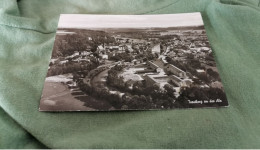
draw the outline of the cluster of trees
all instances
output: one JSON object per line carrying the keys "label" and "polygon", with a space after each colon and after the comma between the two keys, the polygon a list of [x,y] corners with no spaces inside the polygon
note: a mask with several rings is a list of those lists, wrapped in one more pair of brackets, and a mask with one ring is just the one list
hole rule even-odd
{"label": "cluster of trees", "polygon": [[132,90],[128,92],[128,96],[126,102],[127,102],[125,105],[132,109],[139,108],[166,108],[183,107],[183,101],[180,101],[176,99],[174,94],[176,92],[172,85],[168,84],[167,83],[164,87],[164,89],[159,88],[159,86],[155,85],[147,87],[146,85],[145,87],[145,82],[138,82],[140,81],[133,83],[133,88]]}
{"label": "cluster of trees", "polygon": [[71,73],[76,73],[80,71],[88,72],[93,69],[97,67],[99,64],[95,62],[89,61],[91,62],[83,62],[79,63],[70,61],[64,64],[59,64],[58,62],[54,64],[50,65],[50,67],[48,71],[47,76],[52,76],[64,74]]}
{"label": "cluster of trees", "polygon": [[155,104],[154,104],[152,99],[151,96],[139,95],[132,95],[128,93],[126,94],[122,97],[123,106],[122,104],[121,110],[122,109],[148,109],[157,108]]}
{"label": "cluster of trees", "polygon": [[92,50],[90,51],[95,52],[98,45],[100,45],[106,43],[113,43],[115,42],[115,38],[110,36],[109,34],[103,31],[98,31],[82,29],[67,29],[65,30],[69,32],[73,32],[76,34],[57,35],[55,41],[54,45],[53,52],[52,56],[55,58],[62,56],[68,56],[73,54],[75,50],[81,52],[79,51]]}
{"label": "cluster of trees", "polygon": [[151,60],[153,60],[159,58],[159,55],[156,53],[152,54],[154,53],[146,53],[144,57],[145,58],[144,61]]}
{"label": "cluster of trees", "polygon": [[143,109],[170,108],[174,107],[175,99],[171,97],[165,95],[167,94],[171,95],[173,93],[169,94],[170,91],[165,91],[163,94],[156,86],[152,87],[155,89],[152,91],[150,91],[150,94],[141,93],[137,93],[135,94],[132,92],[125,92],[125,94],[121,96],[119,93],[112,93],[105,87],[93,87],[88,84],[84,84],[82,81],[78,83],[79,88],[84,92],[96,98],[106,100],[114,107],[118,109]]}
{"label": "cluster of trees", "polygon": [[125,53],[115,53],[115,56],[108,57],[110,58],[108,59],[115,61],[119,61],[124,60],[126,62],[131,62],[134,58],[131,54]]}
{"label": "cluster of trees", "polygon": [[135,59],[143,59],[143,61],[152,60],[159,58],[159,55],[156,53],[154,53],[154,54],[150,52],[147,52],[143,54],[137,54],[135,57]]}
{"label": "cluster of trees", "polygon": [[81,79],[78,83],[78,85],[81,90],[89,95],[90,95],[98,99],[104,100],[104,99],[108,101],[112,106],[118,109],[120,109],[122,105],[123,105],[121,101],[122,101],[122,98],[117,94],[113,94],[109,92],[109,90],[104,87],[100,88],[101,87],[94,87],[88,84],[83,83],[83,82]]}
{"label": "cluster of trees", "polygon": [[123,79],[123,77],[118,77],[119,72],[121,72],[123,70],[124,66],[122,65],[117,65],[113,67],[108,71],[107,81],[106,81],[108,85],[109,85],[116,88],[121,89],[126,89],[125,86],[126,85]]}
{"label": "cluster of trees", "polygon": [[[184,90],[182,90],[182,92],[178,98],[177,100],[180,101],[182,101],[184,106],[193,106],[188,104],[188,100],[194,101],[195,100],[215,100],[219,99],[223,101],[218,105],[225,105],[227,103],[227,99],[225,94],[223,90],[222,89],[209,87],[210,88],[203,88],[195,86],[193,87],[187,88]],[[215,103],[211,104],[211,103],[207,104],[204,105],[216,105]],[[196,106],[195,104],[194,106]]]}
{"label": "cluster of trees", "polygon": [[160,38],[163,42],[164,41],[170,40],[175,38],[180,39],[180,36],[178,35],[163,35],[165,36],[160,36]]}
{"label": "cluster of trees", "polygon": [[219,73],[215,71],[210,68],[209,67],[206,71],[206,72],[209,76],[209,80],[214,81],[221,81],[219,74]]}
{"label": "cluster of trees", "polygon": [[152,99],[154,104],[158,106],[163,106],[166,108],[171,108],[173,105],[175,101],[175,97],[174,93],[176,92],[173,87],[172,85],[168,84],[167,83],[162,90],[158,85],[154,84],[153,86],[147,86],[145,82],[146,81],[142,82],[138,81],[134,83],[133,86],[131,93],[133,94],[142,95],[150,96]]}
{"label": "cluster of trees", "polygon": [[47,74],[47,76],[52,76],[59,75],[63,74],[76,72],[81,70],[81,68],[80,64],[74,63],[76,64],[69,63],[67,63],[63,65],[56,65],[50,66],[50,68]]}
{"label": "cluster of trees", "polygon": [[107,67],[109,66],[102,66],[104,67],[94,68],[92,69],[94,70],[90,70],[88,76],[89,74],[89,78],[92,78],[101,72],[109,68]]}

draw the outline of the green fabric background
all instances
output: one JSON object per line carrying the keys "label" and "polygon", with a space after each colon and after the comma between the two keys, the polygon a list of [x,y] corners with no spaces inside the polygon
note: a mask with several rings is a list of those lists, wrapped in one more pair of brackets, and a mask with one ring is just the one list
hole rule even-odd
{"label": "green fabric background", "polygon": [[[260,148],[260,42],[260,0],[223,0],[219,1],[211,0],[66,0],[22,0],[18,1],[12,0],[0,0],[0,148],[134,148]],[[209,39],[214,52],[221,76],[229,101],[230,107],[215,109],[186,109],[155,111],[96,112],[75,112],[55,113],[37,112],[42,89],[53,45],[59,14],[64,13],[95,14],[142,14],[173,13],[196,12],[201,11]]]}

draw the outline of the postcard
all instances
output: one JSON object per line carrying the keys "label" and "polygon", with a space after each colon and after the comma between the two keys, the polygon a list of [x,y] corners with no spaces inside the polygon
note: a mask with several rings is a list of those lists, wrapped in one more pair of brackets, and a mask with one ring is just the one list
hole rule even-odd
{"label": "postcard", "polygon": [[209,43],[201,14],[198,12],[193,13],[173,14],[143,15],[97,15],[75,14],[64,14],[60,15],[55,41],[42,93],[39,110],[42,111],[101,111],[134,110],[151,110],[185,108],[218,107],[228,106],[227,98],[221,81],[212,50]]}

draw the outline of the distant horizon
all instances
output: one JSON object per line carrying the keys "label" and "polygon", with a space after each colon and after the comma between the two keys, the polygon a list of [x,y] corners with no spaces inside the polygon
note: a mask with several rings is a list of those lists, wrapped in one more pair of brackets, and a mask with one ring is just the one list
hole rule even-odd
{"label": "distant horizon", "polygon": [[77,14],[62,14],[60,15],[60,19],[58,24],[58,28],[68,28],[87,29],[92,28],[96,29],[105,28],[118,28],[122,29],[127,28],[134,28],[132,29],[141,28],[158,28],[181,27],[204,26],[204,25],[200,12],[196,12],[194,13],[171,14],[146,15],[99,15]]}

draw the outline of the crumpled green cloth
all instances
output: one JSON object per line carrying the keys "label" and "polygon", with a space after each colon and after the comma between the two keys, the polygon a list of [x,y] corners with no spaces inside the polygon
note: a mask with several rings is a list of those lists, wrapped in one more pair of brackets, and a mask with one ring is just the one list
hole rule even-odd
{"label": "crumpled green cloth", "polygon": [[[0,0],[0,148],[260,148],[260,42],[260,13],[259,0],[223,0],[219,1],[211,0],[65,0]],[[82,14],[151,14],[196,12],[200,11],[202,14],[207,34],[213,50],[230,106],[226,108],[213,108],[164,110],[160,111],[90,112],[73,112],[55,113],[39,112],[38,107],[51,53],[58,21],[59,14],[73,13]]]}

